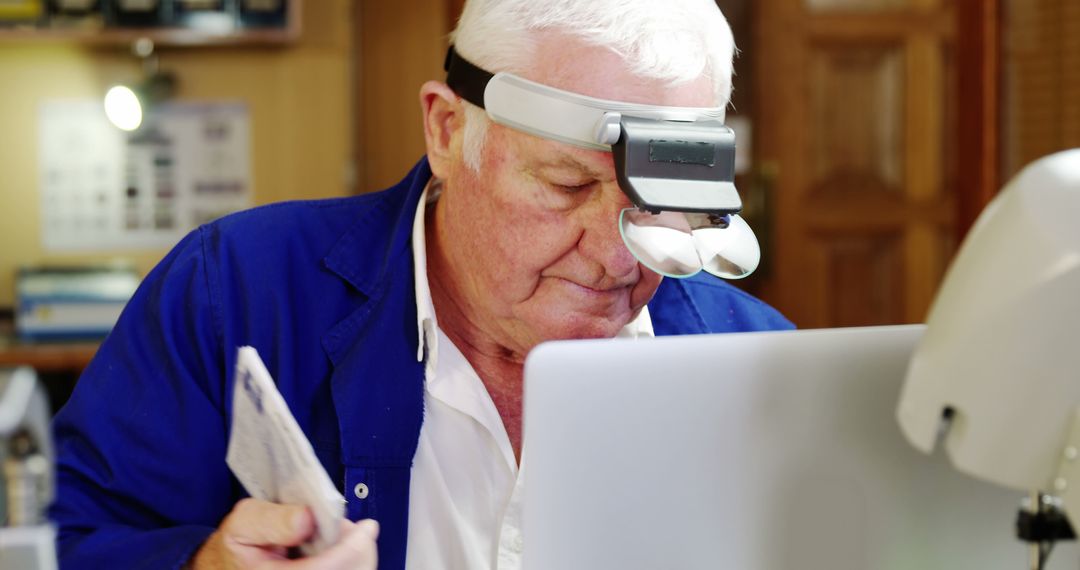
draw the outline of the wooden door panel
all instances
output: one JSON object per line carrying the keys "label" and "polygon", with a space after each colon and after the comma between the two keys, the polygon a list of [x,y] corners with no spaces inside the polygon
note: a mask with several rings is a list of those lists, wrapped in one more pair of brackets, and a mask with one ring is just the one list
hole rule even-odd
{"label": "wooden door panel", "polygon": [[814,136],[809,142],[807,159],[811,167],[810,198],[815,200],[827,195],[854,193],[860,195],[872,192],[903,194],[903,136],[904,100],[902,95],[905,75],[903,49],[898,45],[877,46],[810,43],[808,79],[811,90],[809,105],[809,132]]}
{"label": "wooden door panel", "polygon": [[954,84],[947,76],[951,69],[952,10],[934,0],[761,0],[758,16],[758,152],[762,161],[777,165],[778,175],[769,200],[774,209],[775,241],[769,255],[774,275],[761,294],[802,327],[851,326],[923,321],[953,247],[954,201],[949,181],[950,137],[946,135],[953,107],[947,104]]}
{"label": "wooden door panel", "polygon": [[354,82],[358,101],[355,128],[356,163],[359,190],[363,192],[378,191],[396,183],[426,152],[421,119],[419,89],[425,81],[443,77],[441,65],[446,52],[446,36],[450,20],[447,11],[455,8],[445,0],[400,0],[392,3],[363,1],[355,3],[353,26],[356,31]]}
{"label": "wooden door panel", "polygon": [[875,234],[823,234],[814,237],[810,245],[815,251],[813,257],[821,264],[816,276],[820,281],[816,289],[825,294],[818,300],[824,308],[820,317],[828,320],[831,326],[858,326],[868,322],[896,322],[902,318],[893,299],[902,293],[903,281],[903,236],[901,232],[882,232]]}
{"label": "wooden door panel", "polygon": [[807,10],[819,12],[842,10],[851,10],[876,11],[907,7],[909,4],[909,0],[805,0]]}

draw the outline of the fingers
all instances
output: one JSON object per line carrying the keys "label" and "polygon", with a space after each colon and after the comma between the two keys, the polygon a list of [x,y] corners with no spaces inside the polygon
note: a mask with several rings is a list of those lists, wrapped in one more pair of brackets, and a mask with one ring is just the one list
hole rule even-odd
{"label": "fingers", "polygon": [[223,523],[222,530],[226,541],[245,546],[277,546],[288,547],[300,545],[311,536],[315,529],[315,522],[307,507],[295,505],[282,505],[251,499],[244,499],[238,503]]}
{"label": "fingers", "polygon": [[351,561],[360,570],[377,570],[377,540],[380,528],[376,520],[368,519],[359,522],[354,526],[354,530],[341,541],[342,548],[340,555],[344,560]]}
{"label": "fingers", "polygon": [[341,539],[334,546],[314,557],[291,561],[270,561],[261,566],[267,570],[334,570],[338,569],[361,570],[377,570],[377,548],[376,543],[379,532],[379,525],[375,520],[367,519],[357,523],[343,522]]}
{"label": "fingers", "polygon": [[316,556],[299,560],[290,560],[285,556],[287,548],[300,545],[310,538],[315,530],[315,519],[305,506],[281,505],[246,498],[238,503],[223,522],[221,527],[195,556],[195,568],[258,568],[268,570],[377,570],[377,552],[376,541],[379,534],[379,524],[372,519],[357,523],[341,520],[341,535],[338,543]]}

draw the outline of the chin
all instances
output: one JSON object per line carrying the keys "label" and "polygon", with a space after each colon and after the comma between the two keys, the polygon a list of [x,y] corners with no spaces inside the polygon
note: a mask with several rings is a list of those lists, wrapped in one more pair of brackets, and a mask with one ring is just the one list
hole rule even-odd
{"label": "chin", "polygon": [[545,329],[544,340],[560,340],[610,338],[615,337],[619,332],[631,319],[626,317],[617,319],[597,317],[593,315],[577,315],[571,314],[564,316],[554,323],[549,323]]}

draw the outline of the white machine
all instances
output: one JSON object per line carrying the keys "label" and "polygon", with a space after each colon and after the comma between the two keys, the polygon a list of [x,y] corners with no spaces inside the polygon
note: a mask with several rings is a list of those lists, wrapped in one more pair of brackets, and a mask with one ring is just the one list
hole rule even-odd
{"label": "white machine", "polygon": [[931,451],[944,426],[944,448],[958,471],[1008,487],[1035,492],[1030,508],[1037,518],[1019,521],[1046,527],[1025,538],[1037,544],[1031,567],[1041,567],[1054,540],[1072,535],[1067,524],[1055,524],[1055,508],[1062,500],[1069,519],[1080,523],[1080,149],[1053,154],[1030,165],[1005,187],[977,220],[950,268],[929,315],[927,332],[915,353],[898,409],[898,419],[909,442],[925,452]]}
{"label": "white machine", "polygon": [[[906,442],[893,415],[910,356],[924,328],[907,326],[551,343],[536,348],[526,362],[525,422],[524,569],[712,570],[718,568],[757,570],[1011,570],[1025,563],[1026,547],[1013,536],[1012,519],[1022,494],[972,479],[955,471],[944,458],[921,455]],[[1074,567],[1064,555],[1056,569]]]}
{"label": "white machine", "polygon": [[55,550],[55,528],[46,520],[45,510],[53,495],[52,457],[53,453],[49,429],[50,411],[45,394],[32,370],[28,368],[0,369],[0,463],[3,467],[0,487],[3,491],[0,508],[0,569],[55,570],[57,566]]}

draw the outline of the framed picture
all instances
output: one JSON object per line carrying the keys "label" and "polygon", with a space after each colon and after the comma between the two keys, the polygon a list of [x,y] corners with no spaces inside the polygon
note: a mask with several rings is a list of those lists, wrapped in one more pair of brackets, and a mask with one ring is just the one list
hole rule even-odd
{"label": "framed picture", "polygon": [[241,26],[247,28],[283,28],[287,27],[289,2],[285,0],[239,0],[239,18]]}
{"label": "framed picture", "polygon": [[103,26],[102,2],[98,0],[47,0],[47,26],[54,29],[102,30]]}
{"label": "framed picture", "polygon": [[162,0],[103,0],[106,4],[106,20],[109,25],[120,27],[142,27],[149,28],[169,25],[167,14]]}
{"label": "framed picture", "polygon": [[159,9],[161,4],[160,0],[114,0],[115,6],[118,12],[125,13],[142,13],[142,14],[154,12]]}
{"label": "framed picture", "polygon": [[174,4],[177,11],[217,11],[222,9],[223,5],[223,0],[174,0]]}
{"label": "framed picture", "polygon": [[50,0],[52,13],[61,14],[69,14],[82,15],[99,10],[99,4],[98,0]]}
{"label": "framed picture", "polygon": [[0,0],[0,22],[22,22],[36,20],[42,16],[44,11],[43,0]]}
{"label": "framed picture", "polygon": [[241,10],[253,13],[270,13],[282,11],[285,6],[285,0],[241,0]]}
{"label": "framed picture", "polygon": [[236,22],[234,0],[172,0],[172,25],[194,30],[200,30],[212,33],[228,33],[236,27]]}

